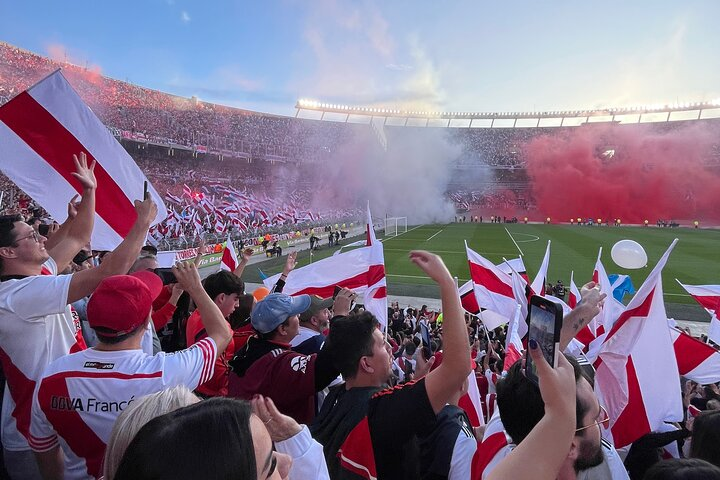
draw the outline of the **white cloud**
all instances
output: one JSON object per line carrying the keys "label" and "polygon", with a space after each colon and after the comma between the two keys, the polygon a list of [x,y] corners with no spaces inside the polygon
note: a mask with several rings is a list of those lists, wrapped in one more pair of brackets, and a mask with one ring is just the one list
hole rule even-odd
{"label": "white cloud", "polygon": [[180,17],[182,22],[185,23],[189,23],[191,20],[191,18],[187,11],[182,11]]}

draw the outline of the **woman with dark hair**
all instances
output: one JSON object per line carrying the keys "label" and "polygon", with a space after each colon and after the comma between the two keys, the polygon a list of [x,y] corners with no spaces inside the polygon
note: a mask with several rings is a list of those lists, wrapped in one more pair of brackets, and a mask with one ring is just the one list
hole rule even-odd
{"label": "woman with dark hair", "polygon": [[720,468],[720,411],[707,411],[702,413],[694,419],[692,429],[692,436],[690,452],[690,457],[705,460]]}
{"label": "woman with dark hair", "polygon": [[709,463],[703,460],[692,458],[685,458],[683,459],[670,459],[659,462],[652,466],[646,473],[642,480],[720,480],[720,468]]}
{"label": "woman with dark hair", "polygon": [[[291,418],[281,414],[269,398],[257,397],[252,403],[228,398],[213,398],[153,419],[141,428],[126,450],[114,478],[116,480],[177,480],[202,478],[223,479],[328,479],[328,475],[321,446],[311,438],[307,427],[299,425]],[[294,457],[282,452],[293,452]]]}

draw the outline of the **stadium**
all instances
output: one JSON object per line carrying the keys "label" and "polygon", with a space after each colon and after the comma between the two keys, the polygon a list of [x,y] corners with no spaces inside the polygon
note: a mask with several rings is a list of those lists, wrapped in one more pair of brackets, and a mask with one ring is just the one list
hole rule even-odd
{"label": "stadium", "polygon": [[[246,245],[258,245],[257,237],[277,233],[286,250],[292,234],[314,228],[363,223],[363,200],[370,200],[377,227],[388,230],[386,260],[389,294],[437,298],[439,292],[416,274],[405,260],[409,251],[423,247],[443,254],[453,274],[461,281],[469,280],[463,240],[496,263],[522,254],[532,272],[540,264],[547,240],[553,241],[553,256],[548,277],[569,282],[572,267],[577,279],[589,278],[599,246],[608,254],[615,241],[633,238],[647,248],[651,265],[675,237],[682,238],[664,276],[666,301],[679,318],[706,322],[707,316],[673,279],[693,284],[711,284],[720,262],[709,254],[720,235],[713,227],[720,222],[720,203],[716,186],[720,180],[720,101],[599,110],[534,112],[426,112],[338,105],[301,99],[297,101],[295,118],[270,115],[179,97],[104,77],[78,66],[56,62],[7,44],[1,44],[2,84],[0,88],[0,104],[59,68],[166,199],[173,213],[153,234],[163,250],[193,247],[204,237],[208,242],[223,241],[227,234]],[[245,192],[283,200],[282,205],[261,202],[220,222],[202,210],[202,197],[216,201],[211,211],[227,216],[227,194]],[[404,176],[406,170],[427,167],[427,174],[414,189],[401,188],[394,197],[387,187]],[[7,179],[2,180],[7,203],[26,203],[29,199]],[[260,271],[271,275],[282,269],[281,260],[270,260],[249,274],[249,281],[260,282]],[[340,181],[340,174],[356,179],[343,189],[323,192],[322,183]],[[373,189],[363,165],[390,178]],[[632,272],[618,268],[613,273],[632,274],[635,285],[642,284],[648,269]],[[324,170],[323,179],[306,178],[301,172],[307,168]],[[590,174],[594,184],[584,183],[577,192],[571,187]],[[300,252],[300,266],[311,261],[308,251]],[[338,247],[314,253],[317,259],[332,253]],[[190,220],[196,211],[203,222],[199,228]],[[192,202],[186,202],[183,187],[191,189]],[[696,220],[702,228],[692,229]]]}
{"label": "stadium", "polygon": [[[457,10],[441,16],[428,32],[384,16],[398,7],[330,0],[306,7],[289,2],[279,12],[263,4],[188,12],[186,3],[167,0],[147,4],[130,18],[124,7],[81,33],[80,45],[115,37],[103,70],[54,43],[42,49],[16,31],[0,42],[0,378],[3,387],[0,479],[288,478],[301,480],[468,479],[651,480],[686,477],[657,474],[663,469],[687,469],[700,478],[720,478],[717,438],[720,403],[720,102],[716,91],[685,75],[689,101],[634,102],[672,89],[639,92],[633,73],[659,77],[677,68],[690,21],[681,15],[668,44],[656,41],[678,64],[653,69],[663,56],[646,49],[631,62],[616,50],[588,55],[578,37],[546,52],[546,38],[507,37],[519,24],[543,24],[518,11],[509,18],[481,19],[479,31],[449,37],[440,54],[430,46],[438,31],[462,32]],[[547,102],[593,99],[587,107],[474,110],[494,96],[513,105],[533,103],[539,94],[518,91],[514,76],[564,92],[611,83],[602,95],[552,95]],[[216,52],[202,46],[208,39],[259,70],[247,77],[237,63],[207,69]],[[605,63],[603,80],[590,81],[593,72],[562,70],[563,57]],[[171,29],[154,15],[160,7],[179,15]],[[529,53],[523,62],[504,53],[519,47]],[[471,34],[493,40],[499,31],[503,41],[473,44]],[[315,61],[316,76],[297,75]],[[65,29],[50,25],[44,42]],[[466,56],[467,71],[449,61]],[[294,41],[306,48],[279,53]],[[401,48],[396,25],[408,31]],[[290,12],[311,13],[295,21]],[[125,77],[142,72],[138,84]],[[616,31],[627,22],[618,14]]]}

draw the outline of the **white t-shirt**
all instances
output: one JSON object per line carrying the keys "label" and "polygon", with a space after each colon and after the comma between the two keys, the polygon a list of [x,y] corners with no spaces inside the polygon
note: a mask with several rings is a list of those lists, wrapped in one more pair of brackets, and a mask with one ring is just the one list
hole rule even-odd
{"label": "white t-shirt", "polygon": [[182,384],[192,389],[212,378],[217,351],[214,341],[210,338],[205,338],[185,350],[174,353],[160,353],[152,357],[141,350],[104,351],[90,349],[57,359],[48,366],[38,384],[33,396],[30,447],[37,452],[47,451],[60,444],[65,455],[65,479],[98,478],[102,473],[101,464],[113,425],[120,414],[131,402],[140,397]]}
{"label": "white t-shirt", "polygon": [[67,301],[71,275],[57,276],[57,264],[50,258],[45,265],[52,275],[40,275],[0,282],[0,357],[7,381],[2,408],[2,441],[4,448],[13,451],[29,450],[28,442],[32,395],[36,383],[46,366],[53,360],[67,354],[85,349],[79,317],[73,315]]}

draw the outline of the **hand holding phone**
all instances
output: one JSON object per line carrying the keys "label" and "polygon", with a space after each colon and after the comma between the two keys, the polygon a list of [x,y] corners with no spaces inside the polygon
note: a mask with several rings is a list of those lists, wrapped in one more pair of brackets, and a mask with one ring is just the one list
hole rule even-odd
{"label": "hand holding phone", "polygon": [[[531,298],[528,317],[529,321],[528,332],[528,339],[537,342],[539,349],[549,365],[555,369],[557,366],[558,356],[560,352],[559,344],[562,325],[563,313],[562,309],[555,303],[542,297],[536,295]],[[528,355],[525,370],[526,377],[538,385],[538,379],[537,368],[530,355]]]}
{"label": "hand holding phone", "polygon": [[154,273],[158,275],[162,281],[163,285],[173,284],[178,282],[174,272],[173,273],[172,268],[158,268],[154,270]]}

